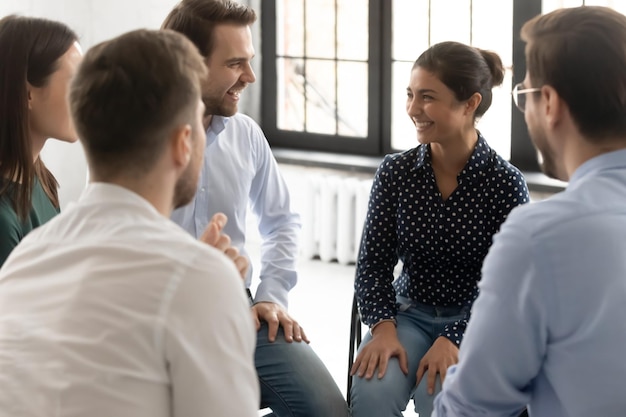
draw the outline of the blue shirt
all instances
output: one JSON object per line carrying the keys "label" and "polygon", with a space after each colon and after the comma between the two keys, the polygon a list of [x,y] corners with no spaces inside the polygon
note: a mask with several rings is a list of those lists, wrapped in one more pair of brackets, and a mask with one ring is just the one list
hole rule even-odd
{"label": "blue shirt", "polygon": [[[190,204],[174,211],[171,218],[198,239],[202,235],[212,216],[218,212],[223,212],[229,218],[224,230],[232,240],[232,244],[245,256],[246,216],[249,207],[257,217],[259,232],[263,241],[260,278],[255,297],[255,302],[269,301],[288,308],[288,293],[297,281],[295,266],[298,249],[298,239],[301,225],[299,215],[292,211],[288,189],[265,137],[259,126],[248,116],[240,114],[229,117],[213,116],[208,131],[203,165],[195,198]],[[252,271],[251,267],[245,285],[250,287]]]}
{"label": "blue shirt", "polygon": [[[446,200],[442,199],[433,172],[429,145],[422,145],[403,153],[386,156],[377,171],[371,193],[358,260],[355,287],[361,315],[364,323],[371,326],[381,320],[394,318],[397,312],[396,295],[430,306],[469,306],[476,297],[482,262],[490,247],[493,235],[504,221],[512,208],[529,200],[527,186],[519,170],[499,156],[488,145],[480,134],[475,148],[466,165],[457,178],[458,186]],[[468,317],[446,328],[442,334],[457,344],[461,341]],[[403,262],[402,271],[394,284],[393,269],[399,259]]]}
{"label": "blue shirt", "polygon": [[527,404],[532,417],[626,416],[626,396],[622,390],[626,383],[626,362],[624,358],[626,337],[626,149],[591,158],[576,170],[565,191],[545,200],[515,209],[494,239],[494,243],[485,261],[479,295],[473,306],[472,316],[460,352],[459,363],[448,370],[442,393],[435,400],[437,416],[510,416]]}

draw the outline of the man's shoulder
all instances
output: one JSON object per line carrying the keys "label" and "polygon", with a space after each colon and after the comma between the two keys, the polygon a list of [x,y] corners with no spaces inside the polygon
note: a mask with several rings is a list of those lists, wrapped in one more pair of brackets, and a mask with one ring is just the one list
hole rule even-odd
{"label": "man's shoulder", "polygon": [[81,210],[69,210],[60,214],[49,222],[35,229],[25,237],[15,249],[16,256],[28,263],[34,258],[40,257],[44,262],[52,253],[58,258],[69,258],[75,255],[85,258],[86,263],[99,264],[107,264],[107,268],[116,269],[116,265],[127,272],[135,270],[140,271],[139,265],[145,265],[148,269],[152,268],[155,276],[161,275],[167,277],[173,274],[179,274],[184,277],[204,277],[213,273],[207,271],[223,271],[224,265],[228,259],[218,250],[197,240],[168,218],[156,219],[142,218],[138,216],[116,222],[115,217],[101,218],[87,214]]}
{"label": "man's shoulder", "polygon": [[228,117],[223,117],[223,129],[218,133],[218,137],[226,137],[226,141],[235,147],[235,142],[240,144],[244,143],[249,144],[265,144],[267,140],[263,131],[256,121],[249,116],[241,113],[236,113],[235,115]]}
{"label": "man's shoulder", "polygon": [[560,192],[545,199],[528,203],[515,207],[509,215],[503,227],[512,228],[514,227],[536,238],[543,236],[550,238],[554,238],[555,234],[559,234],[561,230],[567,231],[571,222],[576,222],[580,225],[594,222],[595,212],[589,208],[586,204],[575,195],[571,195],[566,192]]}
{"label": "man's shoulder", "polygon": [[256,129],[260,130],[261,129],[258,123],[254,119],[247,115],[242,113],[237,113],[232,116],[224,118],[225,123],[227,128],[231,127],[232,128],[245,128]]}

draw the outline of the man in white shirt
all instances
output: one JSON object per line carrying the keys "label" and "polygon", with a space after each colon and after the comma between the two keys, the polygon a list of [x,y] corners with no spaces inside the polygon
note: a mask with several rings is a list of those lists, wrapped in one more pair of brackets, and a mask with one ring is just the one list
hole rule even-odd
{"label": "man in white shirt", "polygon": [[[45,225],[27,235],[0,270],[0,416],[126,417],[257,416],[259,389],[254,366],[255,332],[242,282],[234,263],[219,250],[195,240],[168,219],[174,208],[185,204],[194,196],[205,142],[200,86],[207,73],[201,57],[189,40],[174,32],[137,30],[93,47],[85,56],[71,87],[70,101],[73,118],[86,153],[92,181],[77,203]],[[223,218],[212,225],[206,240],[221,241],[214,233],[223,223]]]}

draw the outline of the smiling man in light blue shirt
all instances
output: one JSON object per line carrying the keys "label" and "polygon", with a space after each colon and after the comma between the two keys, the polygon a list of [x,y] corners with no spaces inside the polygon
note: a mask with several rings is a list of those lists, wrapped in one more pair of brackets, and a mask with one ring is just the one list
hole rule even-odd
{"label": "smiling man in light blue shirt", "polygon": [[[182,0],[166,18],[162,28],[178,31],[191,39],[204,57],[209,75],[202,92],[207,111],[204,121],[206,132],[205,158],[196,195],[190,204],[173,213],[172,219],[196,237],[200,237],[214,213],[221,212],[227,214],[228,222],[223,231],[232,238],[232,244],[245,254],[246,216],[249,207],[258,218],[258,227],[262,240],[260,282],[253,297],[249,290],[252,312],[257,328],[255,363],[261,389],[261,406],[271,408],[275,417],[348,417],[347,404],[334,380],[320,359],[308,344],[308,339],[302,327],[288,312],[288,294],[297,282],[296,263],[301,218],[291,209],[288,189],[261,128],[248,116],[238,113],[239,97],[247,86],[257,80],[250,64],[255,54],[249,26],[256,20],[256,13],[248,7],[230,0]],[[251,277],[248,273],[245,286],[250,289]]]}
{"label": "smiling man in light blue shirt", "polygon": [[626,126],[626,16],[607,8],[587,6],[563,9],[532,19],[522,29],[522,38],[526,43],[527,74],[524,81],[514,89],[514,99],[525,117],[533,143],[542,157],[542,168],[547,175],[569,182],[565,191],[546,200],[514,209],[496,236],[483,267],[480,289],[460,350],[459,363],[449,369],[442,392],[435,400],[435,416],[517,416],[526,405],[531,417],[605,417],[626,415],[626,397],[621,389],[626,383],[626,362],[622,359],[626,338]]}

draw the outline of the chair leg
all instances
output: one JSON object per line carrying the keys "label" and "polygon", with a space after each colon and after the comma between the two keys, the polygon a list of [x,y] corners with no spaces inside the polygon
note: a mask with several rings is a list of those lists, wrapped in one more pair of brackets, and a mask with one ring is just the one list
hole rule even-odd
{"label": "chair leg", "polygon": [[350,326],[350,332],[349,353],[348,362],[347,385],[346,399],[349,408],[351,403],[350,394],[352,383],[352,379],[350,372],[354,359],[355,351],[357,350],[362,338],[362,329],[358,310],[358,306],[356,297],[353,297]]}

